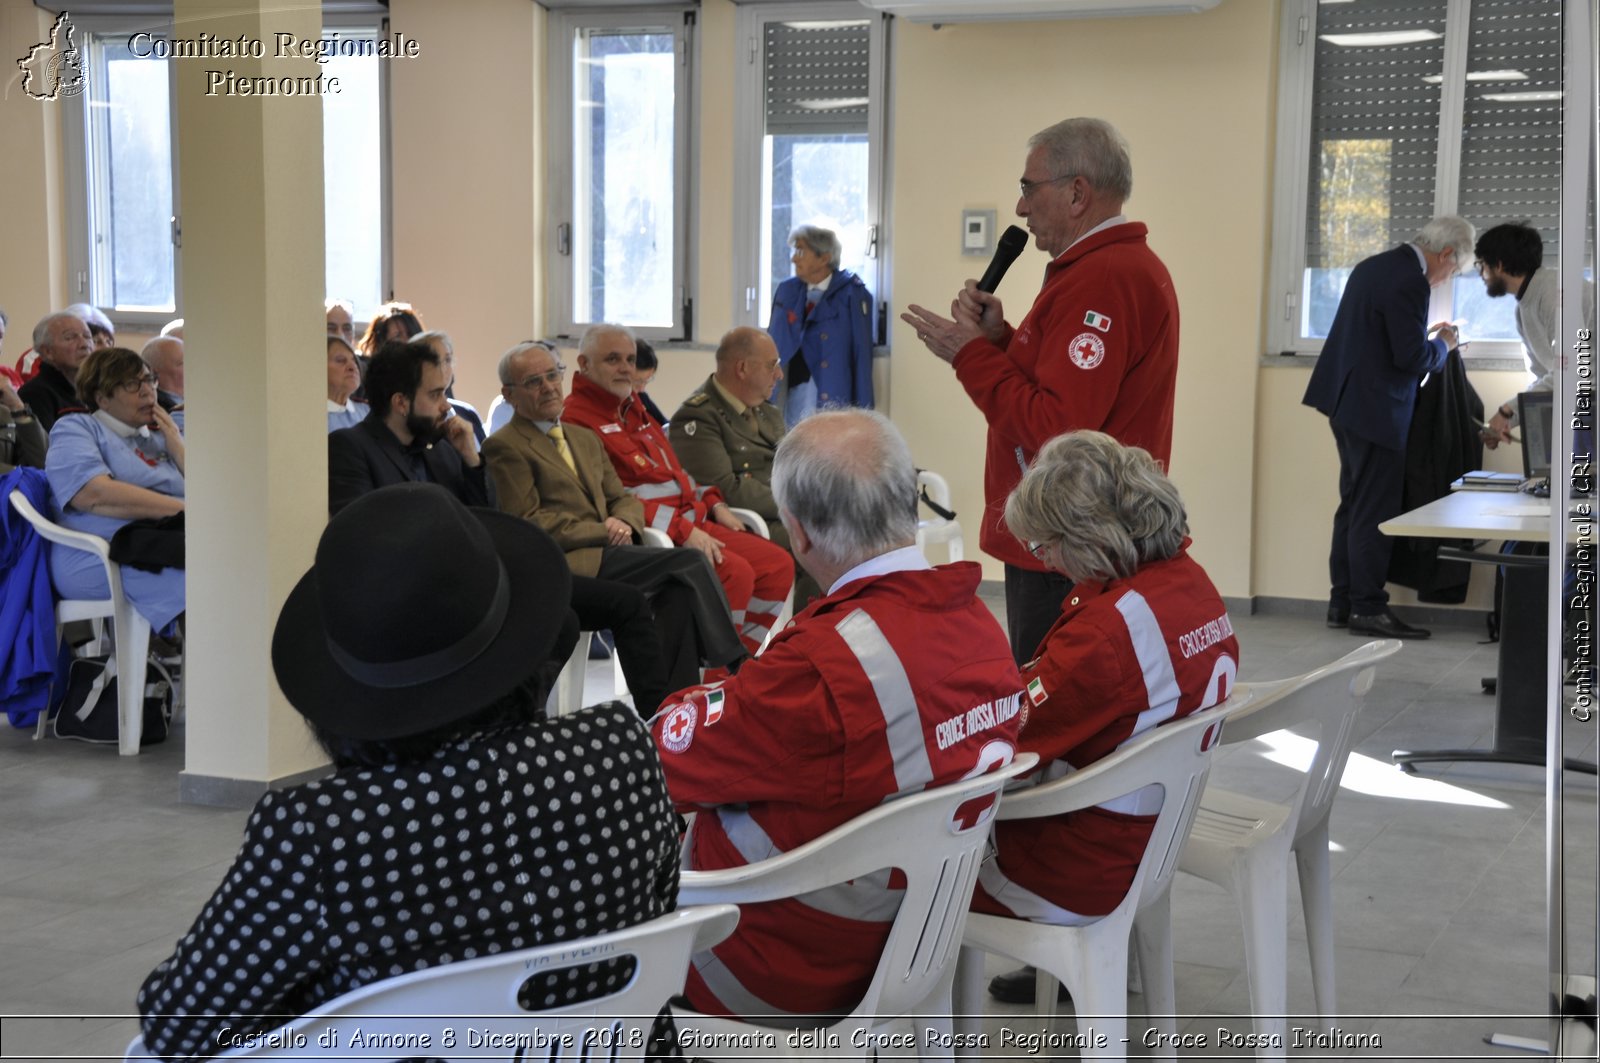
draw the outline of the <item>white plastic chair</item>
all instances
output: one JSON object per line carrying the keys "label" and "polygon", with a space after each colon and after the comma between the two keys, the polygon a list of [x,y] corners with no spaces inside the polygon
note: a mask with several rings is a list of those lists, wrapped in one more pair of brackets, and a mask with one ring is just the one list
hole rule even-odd
{"label": "white plastic chair", "polygon": [[[1223,720],[1249,702],[1249,694],[1236,692],[1225,703],[1157,727],[1083,769],[1047,783],[1007,794],[997,818],[1008,820],[1054,816],[1100,804],[1154,784],[1163,787],[1163,802],[1127,896],[1113,911],[1095,922],[1078,926],[1053,926],[1016,918],[975,913],[968,919],[956,989],[957,1035],[978,1036],[985,1004],[982,980],[984,951],[997,953],[1037,968],[1036,1000],[1046,1002],[1044,1015],[1053,1014],[1058,979],[1072,995],[1082,1034],[1090,1027],[1100,1040],[1079,1049],[1082,1058],[1123,1058],[1127,1052],[1127,990],[1130,936],[1136,911],[1155,909],[1150,929],[1159,932],[1140,936],[1137,949],[1149,1013],[1156,1028],[1175,1034],[1170,933],[1160,934],[1160,917],[1169,913],[1165,901],[1180,850],[1194,816]],[[1151,976],[1164,970],[1165,980]]]}
{"label": "white plastic chair", "polygon": [[[1037,766],[1036,755],[1020,754],[1006,767],[983,775],[896,798],[785,854],[745,866],[719,871],[683,871],[679,903],[756,903],[792,897],[889,868],[899,868],[906,880],[904,894],[875,973],[863,998],[851,1013],[819,1031],[819,1042],[843,1046],[827,1052],[829,1058],[870,1060],[876,1053],[858,1037],[916,1016],[918,1045],[925,1027],[951,1033],[950,994],[956,956],[992,820],[1005,783]],[[699,1044],[739,1044],[741,1039],[773,1033],[773,1029],[674,1008],[679,1028],[701,1034]],[[786,1033],[760,1040],[759,1056],[809,1055],[813,1050],[788,1044]],[[990,796],[994,799],[980,814],[965,821],[957,817],[963,806]],[[741,1049],[728,1058],[750,1058],[750,1052]],[[703,1046],[691,1054],[705,1056]]]}
{"label": "white plastic chair", "polygon": [[[941,542],[947,545],[949,562],[956,562],[964,559],[964,542],[961,528],[958,521],[937,516],[922,518],[919,511],[916,538],[916,545],[925,551],[928,544]],[[917,485],[919,493],[925,490],[929,498],[947,511],[953,510],[949,486],[946,480],[939,474],[925,470],[919,470],[917,474]]]}
{"label": "white plastic chair", "polygon": [[[1177,868],[1232,890],[1242,915],[1251,1008],[1256,1032],[1276,1036],[1266,1042],[1287,1045],[1287,877],[1290,852],[1296,856],[1317,1009],[1325,1024],[1337,1019],[1328,821],[1354,737],[1354,725],[1378,663],[1399,651],[1401,643],[1393,639],[1369,642],[1335,662],[1298,677],[1239,686],[1254,696],[1251,704],[1229,718],[1224,741],[1231,744],[1306,724],[1316,729],[1318,746],[1298,790],[1289,802],[1267,801],[1207,785]],[[1283,1048],[1257,1047],[1258,1058],[1285,1058]],[[1157,932],[1141,912],[1140,933]]]}
{"label": "white plastic chair", "polygon": [[[738,912],[732,904],[681,909],[633,927],[603,935],[438,966],[374,983],[349,992],[259,1039],[257,1044],[220,1053],[217,1058],[279,1060],[428,1057],[454,1062],[515,1058],[620,1063],[641,1060],[653,1019],[670,997],[681,991],[691,954],[724,939],[737,924]],[[530,976],[632,954],[637,963],[632,979],[617,992],[592,1000],[535,1013],[521,1009],[517,991]],[[351,1048],[351,1035],[358,1027],[365,1040],[406,1044],[403,1038],[428,1035],[428,1048]],[[125,1052],[127,1061],[156,1059],[136,1037]],[[331,1029],[337,1047],[329,1048],[318,1039]],[[467,1027],[481,1034],[478,1045],[471,1044]],[[525,1050],[497,1049],[501,1045],[527,1044]],[[445,1031],[451,1031],[454,1044],[443,1044]]]}
{"label": "white plastic chair", "polygon": [[[139,754],[143,723],[144,678],[151,631],[149,623],[130,603],[123,592],[120,566],[109,559],[109,543],[101,537],[68,529],[50,520],[38,512],[20,490],[13,490],[9,496],[12,507],[45,539],[60,545],[87,551],[100,559],[107,575],[110,597],[103,599],[62,599],[57,602],[56,617],[58,641],[62,626],[75,621],[112,619],[116,674],[122,678],[118,683],[118,742],[120,755]],[[41,713],[36,737],[43,734],[47,718]]]}

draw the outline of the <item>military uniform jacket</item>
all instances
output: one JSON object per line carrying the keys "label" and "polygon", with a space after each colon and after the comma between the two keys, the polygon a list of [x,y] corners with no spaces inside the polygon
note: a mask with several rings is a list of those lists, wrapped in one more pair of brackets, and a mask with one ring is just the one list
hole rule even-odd
{"label": "military uniform jacket", "polygon": [[768,401],[747,409],[746,415],[736,411],[709,377],[679,408],[670,421],[669,440],[683,466],[699,484],[716,486],[731,506],[753,510],[771,523],[779,519],[770,484],[776,448],[786,430],[782,412]]}

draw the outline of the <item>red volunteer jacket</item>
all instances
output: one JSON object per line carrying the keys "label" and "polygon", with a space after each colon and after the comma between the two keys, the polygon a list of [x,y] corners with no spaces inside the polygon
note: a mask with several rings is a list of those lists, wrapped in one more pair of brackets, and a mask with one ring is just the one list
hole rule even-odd
{"label": "red volunteer jacket", "polygon": [[956,376],[987,420],[984,516],[979,532],[983,551],[1009,564],[1040,572],[1044,566],[1004,527],[1004,502],[1043,443],[1065,431],[1099,429],[1126,445],[1143,447],[1166,467],[1170,460],[1179,335],[1178,303],[1167,269],[1146,243],[1147,228],[1141,223],[1123,223],[1086,237],[1047,265],[1043,288],[1022,323],[997,348],[980,337],[963,347],[954,360]]}
{"label": "red volunteer jacket", "polygon": [[[1185,550],[1171,559],[1144,565],[1131,579],[1075,585],[1059,618],[1024,671],[1026,715],[1018,749],[1039,754],[1044,778],[1055,778],[1095,762],[1138,733],[1225,700],[1234,687],[1240,650],[1219,594],[1203,570]],[[1161,798],[1140,793],[1056,818],[996,822],[997,859],[984,866],[974,909],[1069,925],[1109,913],[1124,898],[1143,853]]]}
{"label": "red volunteer jacket", "polygon": [[[816,600],[736,675],[722,684],[690,688],[669,699],[652,724],[674,802],[681,811],[699,809],[685,866],[696,870],[737,867],[793,848],[878,805],[885,796],[973,775],[1009,763],[1020,718],[1020,680],[1001,629],[976,594],[981,569],[975,563],[962,563],[866,578]],[[695,958],[686,990],[697,1009],[716,1013],[820,1015],[843,1013],[858,1003],[877,964],[898,899],[887,872],[787,901],[745,906],[733,937]]]}
{"label": "red volunteer jacket", "polygon": [[709,509],[725,499],[715,486],[700,486],[683,468],[660,425],[650,418],[636,397],[622,401],[581,374],[574,377],[572,393],[565,400],[563,420],[589,428],[598,435],[625,488],[639,498],[644,507],[646,525],[665,532],[677,546],[686,542],[693,527],[707,522]]}

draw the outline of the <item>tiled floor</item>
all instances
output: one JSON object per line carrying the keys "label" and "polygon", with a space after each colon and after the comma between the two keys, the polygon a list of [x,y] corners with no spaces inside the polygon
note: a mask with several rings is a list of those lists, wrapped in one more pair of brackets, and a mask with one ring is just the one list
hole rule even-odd
{"label": "tiled floor", "polygon": [[[1389,766],[1386,755],[1396,747],[1487,745],[1492,701],[1479,692],[1479,677],[1494,671],[1494,651],[1476,631],[1439,629],[1432,641],[1411,644],[1383,667],[1359,723],[1360,736],[1332,820],[1339,995],[1344,1033],[1375,1035],[1383,1047],[1291,1050],[1302,1058],[1530,1058],[1481,1041],[1491,1031],[1543,1038],[1546,987],[1544,782],[1539,768],[1451,764],[1411,777]],[[122,759],[111,748],[52,741],[34,743],[23,732],[0,731],[0,1012],[23,1017],[0,1025],[0,1051],[5,1059],[118,1057],[137,1026],[129,1016],[138,984],[187,926],[231,860],[246,813],[180,805],[176,799],[182,728],[165,745]],[[1222,1056],[1216,1031],[1249,1029],[1237,910],[1227,892],[1181,875],[1173,890],[1178,992],[1182,1031],[1205,1036],[1206,1046],[1181,1050],[1183,1056]],[[1596,804],[1593,777],[1569,776],[1566,831],[1569,970],[1595,971]],[[1258,615],[1234,618],[1243,650],[1242,680],[1273,678],[1309,671],[1360,644],[1313,621]],[[1273,798],[1293,789],[1292,771],[1270,757],[1293,757],[1293,744],[1259,742],[1224,749],[1214,775],[1230,788]],[[1311,991],[1297,891],[1291,887],[1289,1004],[1296,1016],[1311,1011]],[[1023,1009],[995,1005],[989,1020],[993,1058],[1027,1053],[1000,1046],[1000,1029],[1038,1031]],[[1573,726],[1570,739],[1579,754],[1593,760],[1595,724]],[[610,665],[591,665],[591,697],[610,681]]]}

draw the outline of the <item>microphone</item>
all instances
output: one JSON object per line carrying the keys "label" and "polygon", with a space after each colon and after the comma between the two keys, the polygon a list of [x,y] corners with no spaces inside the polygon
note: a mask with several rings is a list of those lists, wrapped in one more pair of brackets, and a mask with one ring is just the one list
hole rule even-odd
{"label": "microphone", "polygon": [[1009,267],[1026,247],[1028,242],[1028,232],[1017,226],[1011,224],[998,240],[994,257],[977,285],[978,290],[992,294],[998,286]]}

